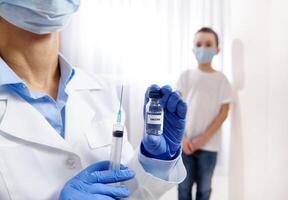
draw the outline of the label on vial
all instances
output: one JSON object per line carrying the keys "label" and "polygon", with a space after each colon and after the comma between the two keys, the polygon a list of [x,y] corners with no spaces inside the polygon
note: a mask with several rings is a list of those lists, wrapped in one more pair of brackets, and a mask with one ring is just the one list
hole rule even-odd
{"label": "label on vial", "polygon": [[150,124],[160,125],[162,122],[162,114],[149,114],[148,112],[147,117],[147,123]]}

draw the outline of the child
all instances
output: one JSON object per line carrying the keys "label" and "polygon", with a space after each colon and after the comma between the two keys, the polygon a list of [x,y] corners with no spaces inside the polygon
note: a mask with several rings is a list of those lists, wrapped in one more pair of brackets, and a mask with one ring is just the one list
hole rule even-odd
{"label": "child", "polygon": [[213,57],[219,53],[219,41],[217,33],[211,28],[204,27],[196,32],[193,51],[198,62],[198,68],[195,70],[187,70],[181,75],[177,83],[177,87],[188,104],[187,123],[185,132],[185,136],[183,140],[183,151],[182,155],[183,161],[187,170],[187,178],[178,186],[178,200],[192,200],[192,188],[194,181],[197,185],[196,200],[209,200],[211,192],[211,182],[217,158],[217,151],[219,151],[221,135],[221,126],[227,117],[231,100],[231,88],[229,83],[224,74],[218,71],[214,70],[211,64]]}

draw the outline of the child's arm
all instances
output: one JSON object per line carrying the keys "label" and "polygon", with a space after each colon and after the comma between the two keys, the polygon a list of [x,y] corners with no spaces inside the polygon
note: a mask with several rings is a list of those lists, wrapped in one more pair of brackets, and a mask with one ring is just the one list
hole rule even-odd
{"label": "child's arm", "polygon": [[206,144],[217,131],[221,126],[227,117],[228,116],[229,108],[229,103],[222,105],[219,113],[211,124],[205,132],[193,138],[190,144],[190,147],[192,150],[194,152],[199,149]]}

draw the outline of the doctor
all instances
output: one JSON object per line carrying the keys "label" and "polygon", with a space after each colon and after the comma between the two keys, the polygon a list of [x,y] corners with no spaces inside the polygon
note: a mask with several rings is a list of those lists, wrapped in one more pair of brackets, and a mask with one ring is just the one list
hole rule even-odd
{"label": "doctor", "polygon": [[[113,86],[98,76],[92,76],[72,67],[59,52],[59,32],[66,25],[73,14],[79,8],[79,0],[0,0],[0,200],[7,200],[108,200],[120,198],[140,199],[157,199],[169,189],[183,180],[186,174],[180,155],[187,107],[179,95],[168,86],[160,88],[154,84],[147,91],[160,89],[164,96],[161,101],[165,111],[164,132],[161,137],[144,135],[143,140],[135,153],[125,138],[122,159],[123,165],[119,171],[112,171],[108,170],[110,147],[113,120],[116,115],[118,103],[117,96]],[[110,183],[125,182],[121,187]],[[146,93],[145,104],[149,100]]]}

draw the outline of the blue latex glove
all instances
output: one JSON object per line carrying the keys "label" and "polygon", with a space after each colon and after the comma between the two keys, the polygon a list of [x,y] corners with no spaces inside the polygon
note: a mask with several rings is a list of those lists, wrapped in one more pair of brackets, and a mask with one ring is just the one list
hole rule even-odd
{"label": "blue latex glove", "polygon": [[120,170],[116,171],[108,170],[110,162],[108,161],[104,161],[92,165],[82,171],[77,175],[67,182],[61,192],[59,200],[110,200],[118,198],[125,198],[129,196],[130,192],[126,186],[118,186],[108,185],[106,184],[119,182],[124,181],[131,179],[135,176],[135,173],[122,165]]}
{"label": "blue latex glove", "polygon": [[155,90],[161,89],[163,96],[160,101],[161,104],[164,110],[164,122],[163,133],[161,136],[149,135],[144,132],[144,137],[142,141],[141,148],[141,152],[146,156],[153,158],[164,160],[169,160],[173,159],[178,156],[180,152],[182,139],[184,134],[185,122],[187,109],[187,105],[180,96],[178,92],[172,90],[172,88],[168,85],[161,88],[157,85],[153,85],[148,88],[145,95],[144,116],[145,118],[145,111],[146,105],[149,100],[149,92]]}

